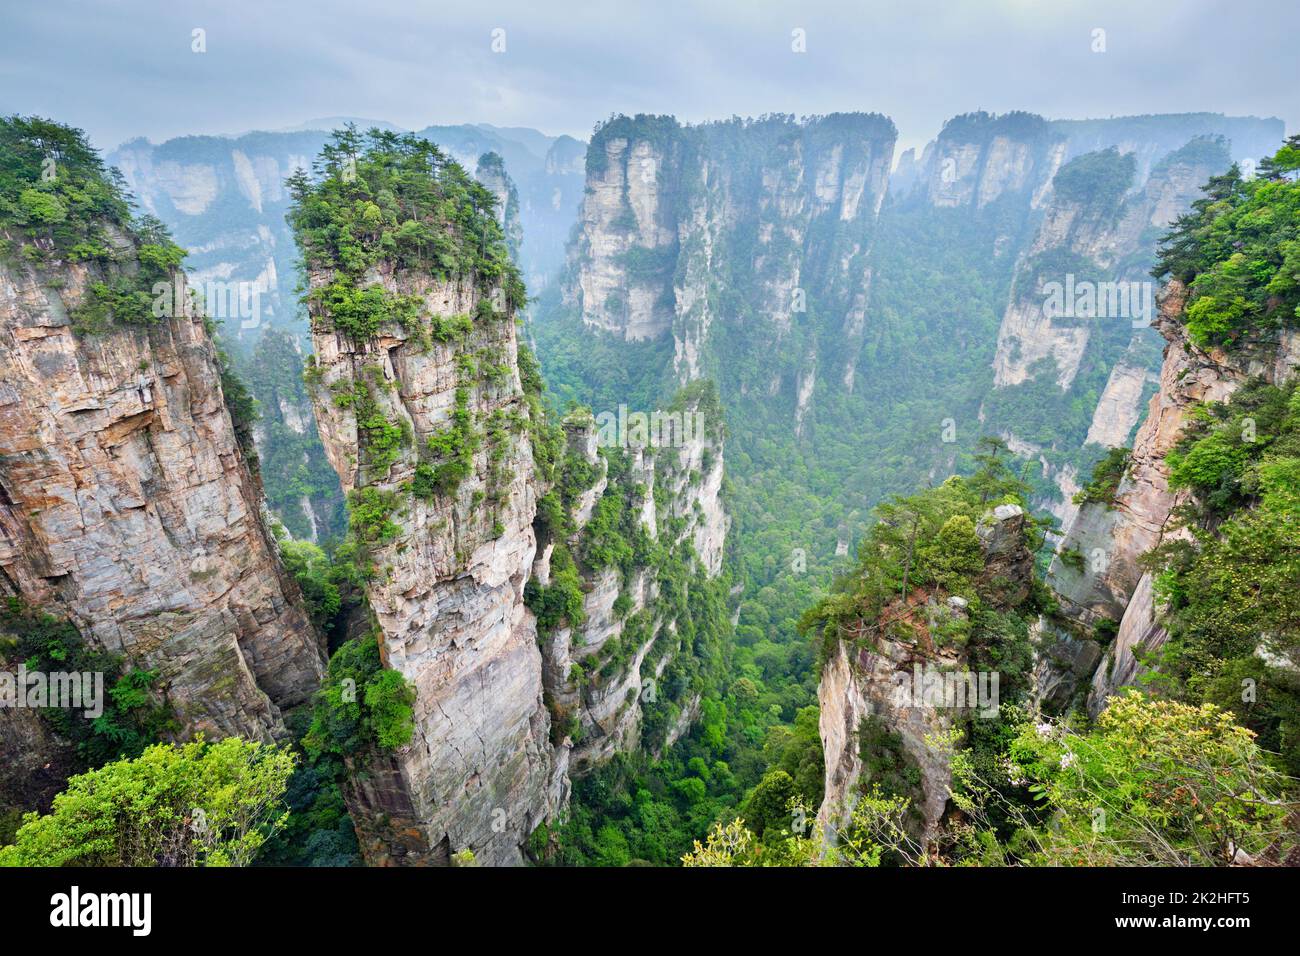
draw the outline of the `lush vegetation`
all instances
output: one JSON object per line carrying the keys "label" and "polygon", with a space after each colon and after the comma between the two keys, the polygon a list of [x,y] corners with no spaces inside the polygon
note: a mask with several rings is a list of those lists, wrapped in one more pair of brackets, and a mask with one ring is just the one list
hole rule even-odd
{"label": "lush vegetation", "polygon": [[[818,852],[828,835],[786,826],[769,839],[770,825],[740,817],[718,824],[684,861],[691,866],[899,862],[918,866],[935,861],[979,865],[1227,865],[1244,861],[1279,863],[1296,850],[1298,702],[1293,656],[1300,614],[1295,595],[1300,563],[1294,516],[1300,513],[1300,399],[1294,379],[1281,386],[1249,382],[1227,403],[1198,409],[1178,446],[1167,456],[1171,487],[1191,493],[1174,517],[1187,534],[1171,536],[1144,560],[1155,572],[1168,641],[1158,653],[1144,655],[1146,695],[1134,692],[1113,699],[1094,724],[1076,715],[1055,723],[1033,717],[1014,692],[994,722],[976,721],[929,745],[950,750],[956,816],[941,832],[935,846],[922,845],[909,816],[916,778],[895,733],[871,718],[859,728],[864,782],[857,812],[836,841],[848,854]],[[1163,250],[1160,270],[1192,284],[1186,321],[1199,344],[1226,344],[1289,321],[1287,242],[1292,241],[1295,140],[1264,166],[1259,183],[1244,183],[1235,170],[1212,181],[1206,198],[1178,224]],[[809,612],[804,623],[839,641],[910,640],[921,628],[904,601],[909,588],[928,587],[967,596],[975,561],[963,575],[963,554],[949,483],[897,503],[866,536],[858,569]],[[1127,468],[1127,448],[1102,454],[1077,501],[1110,503]],[[1225,322],[1216,294],[1239,270],[1242,313]],[[803,805],[776,787],[789,819],[799,821]],[[1014,627],[997,631],[992,646],[1006,652]],[[927,560],[926,543],[947,539]],[[1217,144],[1192,144],[1192,148],[1217,153]],[[1051,600],[1043,597],[1038,609],[1051,613]]]}
{"label": "lush vegetation", "polygon": [[0,849],[0,866],[241,866],[251,864],[268,838],[284,825],[288,813],[281,800],[294,765],[294,756],[284,749],[231,737],[210,745],[201,738],[182,745],[154,744],[136,758],[120,760],[69,779],[67,788],[55,797],[52,811],[48,815],[28,814],[13,845]]}
{"label": "lush vegetation", "polygon": [[1192,703],[1210,702],[1232,712],[1247,727],[1259,734],[1261,745],[1280,755],[1280,765],[1291,775],[1300,777],[1300,680],[1288,658],[1300,637],[1300,534],[1295,517],[1300,513],[1300,390],[1294,380],[1282,388],[1258,382],[1242,387],[1227,404],[1204,407],[1169,459],[1171,485],[1193,491],[1194,499],[1177,515],[1189,534],[1168,541],[1147,557],[1157,574],[1157,591],[1168,606],[1163,619],[1171,637],[1156,661],[1159,676],[1150,679],[1153,690]]}
{"label": "lush vegetation", "polygon": [[1074,504],[1099,503],[1108,506],[1113,505],[1120,483],[1127,472],[1131,451],[1128,447],[1116,447],[1106,451],[1105,455],[1095,464],[1089,479],[1083,488],[1075,494],[1073,500]]}
{"label": "lush vegetation", "polygon": [[1176,278],[1190,286],[1184,319],[1193,341],[1202,346],[1232,346],[1252,336],[1295,323],[1300,313],[1300,216],[1300,136],[1293,136],[1271,157],[1261,163],[1257,177],[1245,180],[1237,167],[1211,179],[1202,198],[1197,200],[1188,214],[1179,218],[1160,249],[1157,276]]}
{"label": "lush vegetation", "polygon": [[0,117],[0,257],[18,256],[40,268],[66,261],[89,263],[98,269],[98,278],[89,285],[86,297],[71,312],[81,331],[103,331],[113,323],[148,324],[155,320],[156,283],[169,284],[186,253],[172,242],[166,228],[153,217],[133,217],[120,176],[107,169],[82,132],[41,118]]}
{"label": "lush vegetation", "polygon": [[383,667],[376,636],[372,634],[345,643],[331,657],[326,682],[315,698],[312,724],[304,740],[306,751],[314,759],[326,754],[346,758],[371,747],[393,750],[410,742],[414,730],[413,713],[414,689],[399,672]]}
{"label": "lush vegetation", "polygon": [[[1093,729],[1084,730],[1063,722],[1032,721],[1022,710],[1010,709],[1002,728],[1003,748],[994,765],[980,759],[978,749],[952,749],[953,801],[960,812],[936,847],[923,844],[909,824],[908,801],[873,788],[861,795],[848,821],[830,838],[823,828],[810,822],[806,805],[791,798],[784,816],[794,822],[760,840],[742,817],[717,825],[682,861],[689,866],[877,866],[891,862],[907,865],[1150,866],[1222,866],[1245,860],[1277,863],[1293,851],[1299,841],[1290,819],[1297,807],[1288,799],[1291,782],[1276,771],[1249,731],[1235,724],[1232,715],[1209,704],[1198,706],[1148,699],[1133,691],[1112,701]],[[958,743],[952,738],[933,743],[940,748]]]}
{"label": "lush vegetation", "polygon": [[[640,751],[619,756],[575,780],[575,798],[565,819],[537,831],[531,850],[540,863],[577,865],[674,864],[720,815],[734,809],[758,782],[769,760],[797,781],[809,800],[819,799],[822,774],[815,707],[804,708],[794,729],[785,727],[757,668],[735,666],[727,606],[728,576],[708,578],[691,549],[686,516],[668,492],[681,475],[677,449],[670,447],[649,450],[655,469],[656,536],[651,536],[640,518],[649,490],[637,480],[630,454],[621,448],[603,448],[595,465],[572,447],[560,461],[554,489],[541,500],[536,524],[541,542],[555,542],[547,586],[531,581],[525,594],[538,619],[539,639],[547,646],[559,627],[581,627],[585,585],[602,573],[614,572],[621,588],[613,610],[622,619],[621,633],[576,663],[570,678],[581,694],[622,677],[642,647],[650,645],[639,666],[643,684]],[[703,412],[711,439],[723,437],[717,395],[710,383],[701,382],[681,391],[666,407],[670,410]],[[582,741],[582,721],[549,699],[554,738]],[[572,518],[580,497],[604,475],[606,487],[580,532]],[[644,575],[657,584],[658,595],[648,607],[632,611],[631,586]],[[666,735],[690,712],[698,715],[686,737],[665,752]],[[570,429],[595,428],[589,410],[578,407],[565,416]],[[686,496],[699,476],[687,475]]]}
{"label": "lush vegetation", "polygon": [[1113,212],[1119,208],[1120,203],[1131,184],[1136,170],[1136,160],[1132,153],[1122,154],[1114,147],[1108,149],[1084,154],[1069,161],[1056,174],[1053,181],[1054,191],[1059,198],[1084,205],[1093,210]]}
{"label": "lush vegetation", "polygon": [[171,711],[149,693],[158,672],[136,668],[117,656],[89,646],[73,623],[25,606],[15,597],[0,605],[0,660],[24,663],[29,672],[102,673],[105,697],[100,715],[88,720],[79,712],[58,708],[44,708],[40,714],[62,738],[73,744],[83,767],[97,767],[113,759],[137,757],[146,748],[175,727]]}
{"label": "lush vegetation", "polygon": [[[703,703],[700,721],[685,738],[658,758],[643,753],[622,755],[574,781],[574,792],[568,817],[561,824],[542,827],[534,835],[531,849],[536,859],[561,865],[676,865],[697,840],[704,839],[712,824],[741,812],[759,820],[758,809],[785,819],[786,808],[771,809],[786,792],[814,809],[821,801],[823,768],[816,707],[801,710],[792,726],[786,726],[761,710],[754,682],[740,677],[721,696]],[[770,779],[761,775],[770,766]]]}
{"label": "lush vegetation", "polygon": [[308,273],[329,273],[329,282],[308,292],[309,300],[343,332],[361,340],[373,336],[383,322],[395,320],[404,325],[417,321],[419,308],[411,297],[394,294],[364,278],[381,261],[394,270],[408,269],[439,278],[468,277],[489,297],[498,285],[504,292],[503,306],[522,307],[526,294],[493,213],[494,197],[432,143],[415,136],[374,129],[363,135],[352,126],[335,133],[313,165],[313,176],[301,170],[288,181],[295,203],[289,215]]}
{"label": "lush vegetation", "polygon": [[[983,467],[970,478],[952,477],[940,486],[877,506],[876,520],[859,550],[859,562],[853,571],[839,579],[829,595],[811,608],[800,621],[801,629],[821,634],[823,654],[829,655],[836,642],[846,639],[875,643],[883,639],[924,640],[935,648],[951,644],[966,648],[978,632],[981,615],[1005,603],[1001,589],[1011,585],[983,580],[985,558],[976,526],[991,508],[1004,503],[1024,506],[1028,488],[1008,470],[1005,457],[990,452]],[[969,615],[950,622],[921,622],[916,616],[917,593],[933,598],[957,596],[966,602]],[[1026,548],[1032,553],[1041,542],[1041,535],[1033,536],[1034,524],[1027,521]],[[1003,679],[1024,674],[1025,660],[1008,672],[1010,660],[1002,660]],[[1001,654],[1006,648],[990,648],[990,653]]]}

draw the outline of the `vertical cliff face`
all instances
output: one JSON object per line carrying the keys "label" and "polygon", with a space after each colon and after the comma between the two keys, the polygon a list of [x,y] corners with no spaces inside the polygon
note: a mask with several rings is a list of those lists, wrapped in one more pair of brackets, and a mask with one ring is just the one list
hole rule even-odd
{"label": "vertical cliff face", "polygon": [[[579,414],[566,421],[568,448],[591,483],[573,496],[565,528],[550,528],[536,575],[540,586],[553,586],[552,573],[562,573],[555,555],[576,556],[582,599],[580,624],[569,620],[543,635],[547,694],[556,738],[570,749],[570,770],[578,775],[618,753],[643,749],[660,753],[690,727],[698,713],[703,686],[689,676],[696,666],[696,633],[723,623],[720,604],[709,613],[697,611],[703,600],[694,591],[706,590],[722,570],[722,547],[729,522],[720,499],[723,471],[722,437],[715,404],[693,397],[681,403],[679,414],[696,425],[684,440],[655,447],[638,442],[602,455],[595,419]],[[634,554],[619,567],[598,559],[611,505],[622,513],[621,527],[631,530]]]}
{"label": "vertical cliff face", "polygon": [[183,274],[170,275],[169,300],[178,304],[177,314],[152,319],[142,326],[110,325],[93,332],[79,328],[73,318],[96,299],[96,287],[139,269],[135,241],[104,224],[114,248],[113,267],[50,257],[39,265],[8,259],[0,264],[0,565],[3,591],[54,615],[71,618],[90,642],[160,673],[153,687],[172,705],[185,731],[266,739],[283,734],[281,709],[303,702],[319,683],[323,658],[294,584],[283,573],[261,513],[260,485],[243,458],[223,395],[217,352],[202,320],[190,307]]}
{"label": "vertical cliff face", "polygon": [[345,790],[368,862],[445,863],[467,849],[482,864],[519,864],[531,833],[567,804],[570,766],[582,771],[614,753],[668,740],[688,727],[704,687],[693,649],[720,639],[698,627],[694,604],[715,596],[726,520],[720,505],[722,422],[715,395],[700,385],[644,424],[610,423],[599,435],[611,452],[598,456],[594,418],[568,422],[568,446],[542,410],[538,369],[516,340],[516,317],[525,293],[494,210],[500,197],[418,137],[342,134],[324,152],[315,176],[297,178],[292,221],[303,249],[315,353],[307,375],[324,448],[349,498],[352,542],[362,550],[366,593],[383,666],[402,675],[413,692],[413,735],[407,743],[385,744],[378,738],[348,752],[353,772]]}
{"label": "vertical cliff face", "polygon": [[[1180,439],[1192,408],[1203,402],[1223,402],[1248,379],[1259,377],[1275,385],[1286,380],[1300,361],[1300,333],[1288,329],[1242,344],[1230,351],[1200,348],[1190,340],[1182,320],[1188,291],[1176,280],[1163,289],[1156,329],[1167,340],[1158,391],[1150,400],[1147,415],[1137,433],[1129,463],[1112,502],[1090,502],[1079,509],[1058,551],[1079,553],[1084,561],[1075,567],[1056,556],[1049,571],[1049,582],[1058,595],[1064,617],[1088,627],[1103,621],[1118,622],[1117,635],[1092,675],[1086,705],[1094,716],[1118,688],[1131,685],[1143,670],[1139,657],[1159,650],[1167,636],[1158,623],[1152,573],[1139,566],[1139,559],[1170,532],[1172,512],[1186,496],[1169,489],[1167,455]],[[1043,682],[1057,679],[1054,667],[1040,667]]]}
{"label": "vertical cliff face", "polygon": [[[800,123],[787,116],[685,127],[668,117],[619,118],[602,127],[589,148],[587,190],[582,209],[578,242],[572,249],[566,299],[587,325],[634,341],[673,335],[677,377],[684,382],[710,373],[717,359],[708,346],[715,320],[744,327],[749,336],[789,340],[792,326],[821,305],[826,323],[838,338],[861,336],[870,276],[864,264],[872,229],[885,194],[895,134],[891,123],[879,116],[837,114]],[[793,387],[798,368],[809,363],[796,390],[794,415],[802,419],[816,378],[817,349],[791,341],[789,383]],[[739,293],[739,300],[719,310],[719,304]],[[841,359],[836,372],[852,381]],[[736,162],[741,155],[758,158],[756,162]]]}
{"label": "vertical cliff face", "polygon": [[[395,757],[414,817],[432,847],[444,842],[456,849],[470,848],[487,863],[518,862],[521,843],[553,806],[549,787],[552,765],[535,627],[523,604],[523,591],[537,547],[532,529],[536,501],[531,444],[522,426],[528,416],[518,372],[512,311],[474,324],[473,331],[457,343],[420,346],[397,322],[387,323],[371,340],[359,344],[331,327],[327,315],[315,314],[316,412],[325,448],[347,492],[362,484],[369,501],[399,499],[389,516],[396,529],[389,539],[372,546],[373,577],[366,591],[379,626],[384,662],[413,682],[416,690],[416,738]],[[423,500],[409,491],[428,440],[452,428],[460,413],[488,438],[467,459],[467,474],[455,490]],[[481,316],[484,299],[471,280],[441,282],[402,271],[381,276],[377,284],[396,295],[415,296],[433,316]],[[393,423],[412,438],[401,454],[380,473],[366,444],[367,414]],[[489,356],[494,369],[478,378],[464,371],[475,355]],[[314,274],[314,289],[329,281],[329,275]],[[336,398],[367,393],[361,403]],[[354,513],[366,500],[352,496]]]}
{"label": "vertical cliff face", "polygon": [[625,135],[616,135],[613,127],[589,146],[587,165],[587,183],[580,214],[580,243],[570,254],[578,259],[573,288],[566,290],[566,299],[577,304],[585,323],[632,340],[658,337],[672,328],[671,278],[677,240],[674,180],[678,177],[681,151],[680,128],[668,118],[656,118],[655,124],[644,132],[630,128]]}
{"label": "vertical cliff face", "polygon": [[978,113],[960,116],[949,121],[926,156],[925,184],[929,203],[938,208],[970,206],[979,209],[1010,193],[1028,193],[1032,209],[1041,205],[1052,178],[1064,158],[1066,146],[1064,138],[1054,132],[1048,122],[1033,114],[1015,113],[998,116]]}
{"label": "vertical cliff face", "polygon": [[1138,157],[1113,148],[1075,156],[1054,177],[1036,234],[1017,265],[1012,294],[1001,321],[994,360],[994,392],[985,405],[990,420],[1018,454],[1040,461],[1045,485],[1042,501],[1066,527],[1077,510],[1072,501],[1100,448],[1126,447],[1157,380],[1156,336],[1146,325],[1154,316],[1154,286],[1148,274],[1159,235],[1196,199],[1202,184],[1231,163],[1227,145],[1220,139],[1195,139],[1156,162],[1145,182],[1135,180]]}
{"label": "vertical cliff face", "polygon": [[[349,499],[352,537],[366,550],[367,590],[384,666],[402,674],[414,688],[414,735],[407,745],[358,757],[349,796],[369,862],[447,862],[451,853],[470,849],[483,864],[517,864],[529,833],[562,803],[563,767],[556,773],[542,693],[542,663],[533,619],[523,601],[536,547],[533,525],[537,494],[529,405],[520,375],[514,317],[524,295],[491,211],[492,195],[424,140],[376,138],[341,142],[317,182],[298,181],[299,205],[294,214],[306,260],[315,357],[309,376],[321,439]],[[332,217],[348,222],[359,251],[355,255],[319,222]]]}
{"label": "vertical cliff face", "polygon": [[[1043,289],[1050,283],[1064,285],[1067,275],[1074,276],[1081,296],[1083,282],[1143,282],[1145,265],[1154,253],[1154,240],[1175,218],[1187,210],[1206,180],[1229,165],[1227,149],[1210,142],[1171,154],[1133,194],[1125,196],[1132,185],[1137,161],[1115,150],[1082,155],[1063,170],[1059,184],[1052,191],[1037,233],[1017,274],[1017,295],[1003,318],[994,365],[996,388],[1020,384],[1028,379],[1035,364],[1048,357],[1054,362],[1057,386],[1068,391],[1079,369],[1096,322],[1140,324],[1141,315],[1108,315],[1106,301],[1091,309],[1067,308],[1068,315],[1050,314],[1044,306],[1055,306]],[[1119,393],[1112,392],[1110,402],[1116,402]]]}
{"label": "vertical cliff face", "polygon": [[498,224],[501,228],[511,260],[518,260],[523,233],[518,192],[514,183],[507,172],[504,160],[496,152],[488,152],[479,157],[474,177],[491,192],[494,198]]}
{"label": "vertical cliff face", "polygon": [[[945,674],[963,681],[977,665],[965,642],[944,642],[938,635],[954,629],[969,634],[973,615],[967,599],[920,587],[905,601],[888,604],[881,622],[858,622],[877,636],[863,640],[838,638],[823,668],[819,685],[820,729],[825,758],[825,795],[818,817],[823,826],[840,826],[847,820],[862,793],[877,785],[890,785],[879,776],[892,761],[908,779],[917,838],[926,845],[933,839],[948,805],[951,776],[950,753],[941,740],[968,720],[996,715],[999,688],[986,682],[982,692],[977,677],[960,698],[920,689]],[[991,611],[1014,612],[1028,598],[1034,562],[1027,546],[1025,516],[1019,505],[1002,505],[986,514],[976,529],[983,566],[974,584]],[[892,752],[892,758],[881,760],[882,751]],[[976,703],[990,703],[982,712]]]}

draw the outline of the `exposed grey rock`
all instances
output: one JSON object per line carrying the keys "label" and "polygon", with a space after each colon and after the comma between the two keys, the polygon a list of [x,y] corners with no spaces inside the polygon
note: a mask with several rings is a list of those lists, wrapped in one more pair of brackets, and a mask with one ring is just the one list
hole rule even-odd
{"label": "exposed grey rock", "polygon": [[[864,719],[877,718],[889,732],[899,735],[906,758],[915,766],[920,776],[919,795],[914,805],[921,815],[921,841],[927,843],[934,838],[949,801],[951,776],[950,755],[942,740],[969,713],[899,693],[899,686],[912,687],[914,668],[962,671],[968,667],[964,649],[942,648],[929,651],[917,644],[882,637],[870,646],[861,646],[846,639],[839,640],[822,673],[819,688],[819,727],[825,759],[825,794],[817,819],[830,830],[844,822],[855,807],[863,784],[858,735]],[[1018,505],[1000,505],[988,512],[977,526],[986,561],[980,593],[989,592],[994,605],[1006,610],[1028,597],[1033,571],[1033,557],[1026,545],[1024,512]],[[965,601],[932,603],[930,613],[966,614]]]}
{"label": "exposed grey rock", "polygon": [[236,734],[264,741],[284,734],[281,710],[304,702],[320,682],[323,653],[294,583],[283,571],[261,513],[261,487],[243,459],[223,398],[216,351],[201,319],[189,313],[184,276],[176,276],[185,313],[141,327],[117,327],[92,336],[74,331],[69,314],[103,276],[89,263],[56,266],[57,291],[35,267],[0,264],[0,547],[1,589],[48,613],[72,619],[88,642],[159,673],[153,689],[168,698],[184,734],[203,731],[214,737]]}
{"label": "exposed grey rock", "polygon": [[[388,418],[408,424],[414,440],[384,476],[367,476],[367,485],[398,494],[403,505],[393,518],[401,527],[398,538],[377,548],[372,557],[379,571],[366,590],[380,630],[382,659],[416,685],[415,738],[392,757],[385,787],[401,796],[353,793],[364,822],[367,807],[397,805],[404,823],[367,835],[368,862],[439,862],[443,853],[469,849],[487,866],[522,862],[522,847],[534,828],[557,811],[556,757],[549,741],[550,722],[542,697],[542,663],[533,618],[523,604],[523,591],[537,553],[533,527],[537,494],[528,432],[508,431],[495,480],[486,440],[474,455],[473,472],[453,493],[424,502],[405,488],[419,460],[415,448],[450,423],[458,383],[455,345],[414,343],[396,322],[389,323],[373,341],[358,345],[317,318],[313,333],[321,382],[313,395],[323,444],[346,492],[357,486],[361,472],[355,411],[332,402],[332,391],[377,375],[390,386],[373,392]],[[528,417],[518,373],[514,317],[476,319],[466,350],[488,350],[511,374],[493,384],[479,378],[469,388],[477,428],[493,414]],[[443,282],[421,275],[377,273],[374,278],[391,291],[419,295],[432,315],[475,314],[480,292],[469,282]],[[313,285],[329,280],[326,275],[312,275]]]}
{"label": "exposed grey rock", "polygon": [[1035,668],[1033,676],[1033,702],[1044,713],[1059,714],[1066,713],[1081,696],[1102,655],[1102,648],[1095,640],[1078,637],[1040,617],[1035,624],[1032,635],[1035,648]]}

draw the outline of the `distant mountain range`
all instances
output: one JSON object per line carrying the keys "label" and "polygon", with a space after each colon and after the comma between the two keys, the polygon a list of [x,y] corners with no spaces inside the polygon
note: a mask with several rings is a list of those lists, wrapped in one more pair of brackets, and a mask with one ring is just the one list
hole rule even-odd
{"label": "distant mountain range", "polygon": [[[246,306],[238,315],[222,315],[230,333],[245,338],[265,324],[306,332],[296,300],[296,252],[284,218],[290,200],[283,181],[297,168],[309,166],[328,138],[330,131],[352,121],[362,128],[401,129],[383,121],[335,117],[309,121],[294,129],[249,132],[238,136],[183,136],[156,145],[143,138],[129,140],[107,154],[107,161],[120,169],[142,210],[163,220],[190,254],[186,266],[195,284],[238,283],[243,290],[256,290],[257,309]],[[428,127],[414,132],[435,142],[472,173],[484,153],[499,153],[519,194],[523,242],[518,256],[530,290],[541,290],[558,271],[583,188],[585,144],[569,136],[551,136],[530,128],[499,128],[484,124]]]}

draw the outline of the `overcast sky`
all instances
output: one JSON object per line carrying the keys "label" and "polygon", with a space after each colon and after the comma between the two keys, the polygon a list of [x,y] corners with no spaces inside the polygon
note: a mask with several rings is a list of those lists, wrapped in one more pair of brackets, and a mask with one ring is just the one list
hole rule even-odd
{"label": "overcast sky", "polygon": [[[946,118],[963,111],[1026,109],[1054,118],[1203,110],[1284,118],[1291,133],[1300,125],[1300,75],[1295,44],[1300,32],[1300,5],[1293,0],[833,0],[719,0],[585,3],[542,0],[502,3],[485,0],[220,0],[4,0],[0,12],[0,112],[45,115],[83,128],[104,149],[141,134],[156,141],[187,133],[229,133],[294,126],[316,117],[344,115],[386,120],[408,128],[463,121],[522,126],[586,138],[595,122],[613,112],[665,112],[690,121],[774,112],[804,114],[854,110],[884,112],[898,123],[903,147],[931,139]],[[203,29],[207,52],[193,53],[195,29]],[[793,52],[794,30],[802,30],[806,52]]]}

